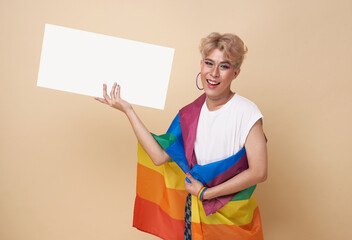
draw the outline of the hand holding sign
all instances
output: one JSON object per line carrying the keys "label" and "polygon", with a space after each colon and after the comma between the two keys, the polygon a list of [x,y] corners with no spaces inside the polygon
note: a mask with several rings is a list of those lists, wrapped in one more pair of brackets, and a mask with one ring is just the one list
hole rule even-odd
{"label": "hand holding sign", "polygon": [[132,108],[130,104],[126,101],[122,99],[121,100],[120,93],[121,86],[117,85],[117,83],[114,83],[110,93],[110,97],[107,93],[107,87],[105,83],[103,86],[103,94],[104,98],[98,98],[96,97],[95,99],[102,103],[110,105],[110,106],[119,110],[125,113],[129,110],[133,109]]}

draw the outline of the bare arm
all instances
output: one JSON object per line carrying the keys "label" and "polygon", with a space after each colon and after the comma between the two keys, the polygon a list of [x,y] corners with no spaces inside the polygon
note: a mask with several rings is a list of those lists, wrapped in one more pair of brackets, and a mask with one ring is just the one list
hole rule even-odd
{"label": "bare arm", "polygon": [[152,160],[155,165],[160,165],[168,161],[170,158],[169,156],[153,137],[145,126],[139,118],[130,104],[126,101],[120,98],[120,87],[115,83],[113,86],[109,97],[107,91],[107,87],[104,83],[103,92],[104,98],[94,98],[98,101],[102,103],[107,104],[114,108],[119,110],[125,113],[130,123],[139,142],[143,148]]}
{"label": "bare arm", "polygon": [[[258,120],[253,126],[250,131],[247,138],[245,145],[248,161],[249,168],[223,183],[211,188],[209,188],[205,191],[203,195],[203,199],[210,199],[221,196],[232,194],[238,192],[261,182],[265,181],[267,177],[267,153],[266,142],[264,134],[262,129],[261,120]],[[203,185],[198,181],[191,177],[188,177],[192,183],[185,182],[186,189],[192,194],[196,196]]]}

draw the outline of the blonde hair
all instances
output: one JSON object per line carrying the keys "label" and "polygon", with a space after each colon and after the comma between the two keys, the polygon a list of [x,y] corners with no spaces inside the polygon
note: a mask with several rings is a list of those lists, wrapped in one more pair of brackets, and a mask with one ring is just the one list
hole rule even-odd
{"label": "blonde hair", "polygon": [[205,38],[201,39],[200,46],[200,51],[203,59],[207,57],[212,50],[217,49],[221,50],[224,54],[224,58],[229,61],[234,67],[236,69],[240,68],[244,59],[245,54],[247,53],[248,49],[244,44],[242,40],[236,35],[228,33],[222,35],[216,32],[212,32]]}

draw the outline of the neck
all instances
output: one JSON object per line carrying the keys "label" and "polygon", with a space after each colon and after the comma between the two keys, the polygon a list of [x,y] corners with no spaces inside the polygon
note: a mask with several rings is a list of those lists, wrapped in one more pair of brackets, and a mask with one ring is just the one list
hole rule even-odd
{"label": "neck", "polygon": [[218,101],[223,99],[227,97],[232,93],[230,91],[228,94],[222,97],[214,99],[209,97],[210,96],[206,96],[209,100],[214,101]]}
{"label": "neck", "polygon": [[210,111],[216,110],[220,108],[229,101],[234,94],[234,93],[230,91],[229,93],[222,97],[218,98],[211,98],[207,96],[206,97],[206,103]]}

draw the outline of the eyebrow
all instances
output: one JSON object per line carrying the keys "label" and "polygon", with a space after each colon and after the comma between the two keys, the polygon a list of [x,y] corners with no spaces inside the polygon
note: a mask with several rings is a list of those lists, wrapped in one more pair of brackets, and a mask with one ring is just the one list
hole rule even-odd
{"label": "eyebrow", "polygon": [[[225,63],[230,65],[232,64],[228,61],[224,61],[220,62],[220,64],[224,64]],[[214,62],[214,60],[207,58],[203,59],[206,60]]]}

